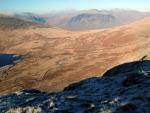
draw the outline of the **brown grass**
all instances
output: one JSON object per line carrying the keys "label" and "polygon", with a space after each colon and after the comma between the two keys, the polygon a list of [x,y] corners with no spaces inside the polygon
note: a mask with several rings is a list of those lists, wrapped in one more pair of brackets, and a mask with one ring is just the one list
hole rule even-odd
{"label": "brown grass", "polygon": [[4,77],[0,77],[0,94],[17,90],[24,87],[27,88],[36,88],[45,91],[57,91],[61,90],[66,86],[71,83],[87,78],[94,76],[99,76],[107,70],[112,67],[118,64],[130,61],[137,60],[141,58],[145,55],[149,55],[150,51],[150,28],[150,24],[149,22],[150,18],[147,18],[139,22],[136,22],[132,24],[114,28],[108,29],[97,30],[82,32],[71,32],[56,28],[38,28],[20,29],[9,31],[0,31],[0,53],[28,54],[27,58],[17,64],[9,70],[5,69],[0,71],[7,71],[8,76]]}

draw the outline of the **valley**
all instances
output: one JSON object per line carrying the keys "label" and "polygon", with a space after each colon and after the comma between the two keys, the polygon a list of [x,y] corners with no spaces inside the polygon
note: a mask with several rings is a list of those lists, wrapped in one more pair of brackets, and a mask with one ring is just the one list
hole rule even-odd
{"label": "valley", "polygon": [[13,66],[5,66],[0,69],[1,76],[0,77],[0,94],[2,94],[18,90],[25,88],[32,88],[37,89],[43,91],[48,91],[50,92],[63,90],[62,89],[72,83],[88,78],[101,75],[109,69],[116,65],[131,61],[140,60],[144,55],[150,56],[150,29],[149,31],[150,23],[150,17],[145,18],[137,21],[126,25],[111,28],[83,31],[70,31],[66,30],[56,27],[33,27],[32,23],[31,26],[32,27],[7,30],[8,25],[4,30],[3,27],[0,31],[0,54],[11,54],[24,55],[24,59],[18,62]]}

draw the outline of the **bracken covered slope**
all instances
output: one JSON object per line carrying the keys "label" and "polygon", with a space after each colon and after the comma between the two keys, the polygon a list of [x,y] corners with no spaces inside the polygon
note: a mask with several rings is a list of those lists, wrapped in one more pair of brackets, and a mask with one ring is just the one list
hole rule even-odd
{"label": "bracken covered slope", "polygon": [[116,67],[112,69],[105,73],[103,77],[96,77],[87,79],[77,83],[72,84],[65,88],[64,91],[56,93],[51,93],[41,92],[37,90],[31,89],[16,92],[4,95],[0,97],[0,112],[2,113],[6,112],[7,113],[149,113],[150,109],[150,61],[140,61],[127,63]]}
{"label": "bracken covered slope", "polygon": [[15,65],[4,67],[0,70],[0,94],[18,90],[24,88],[33,88],[38,89],[44,91],[60,91],[69,84],[75,82],[82,80],[89,77],[98,76],[114,66],[120,64],[131,61],[139,60],[146,55],[150,56],[150,19],[149,17],[128,25],[113,28],[82,32],[72,32],[56,28],[37,28],[17,29],[9,31],[0,31],[0,53],[9,54],[14,54],[25,55],[24,59]]}

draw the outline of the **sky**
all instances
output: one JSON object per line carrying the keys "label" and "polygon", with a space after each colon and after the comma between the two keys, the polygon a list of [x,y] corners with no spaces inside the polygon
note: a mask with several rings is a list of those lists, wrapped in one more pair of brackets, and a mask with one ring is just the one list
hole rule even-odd
{"label": "sky", "polygon": [[150,0],[0,0],[0,11],[3,12],[27,12],[42,13],[46,13],[52,11],[72,10],[79,10],[96,9],[112,9],[117,8],[126,9],[130,9],[142,11],[150,11]]}

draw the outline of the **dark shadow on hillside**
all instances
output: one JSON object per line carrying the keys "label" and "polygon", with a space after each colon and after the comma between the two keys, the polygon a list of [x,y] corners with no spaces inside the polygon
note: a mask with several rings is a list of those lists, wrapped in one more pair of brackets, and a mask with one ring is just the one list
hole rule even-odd
{"label": "dark shadow on hillside", "polygon": [[22,56],[17,55],[13,54],[0,54],[0,67],[2,67],[8,65],[13,65],[16,63],[14,62],[22,59]]}
{"label": "dark shadow on hillside", "polygon": [[116,66],[113,68],[109,70],[105,73],[104,72],[103,76],[116,76],[122,73],[126,74],[124,73],[135,72],[144,72],[142,71],[149,72],[150,70],[150,60],[146,60],[142,61],[137,61],[126,63]]}
{"label": "dark shadow on hillside", "polygon": [[[0,96],[0,109],[1,113],[10,112],[17,112],[18,110],[22,113],[32,111],[38,111],[34,113],[149,113],[150,109],[150,79],[149,74],[150,67],[150,63],[149,59],[144,61],[139,61],[127,63],[117,66],[105,73],[103,77],[96,77],[90,78],[68,86],[63,91],[55,93],[43,92],[33,89],[27,89],[2,96]],[[147,74],[145,77],[145,72]]]}

